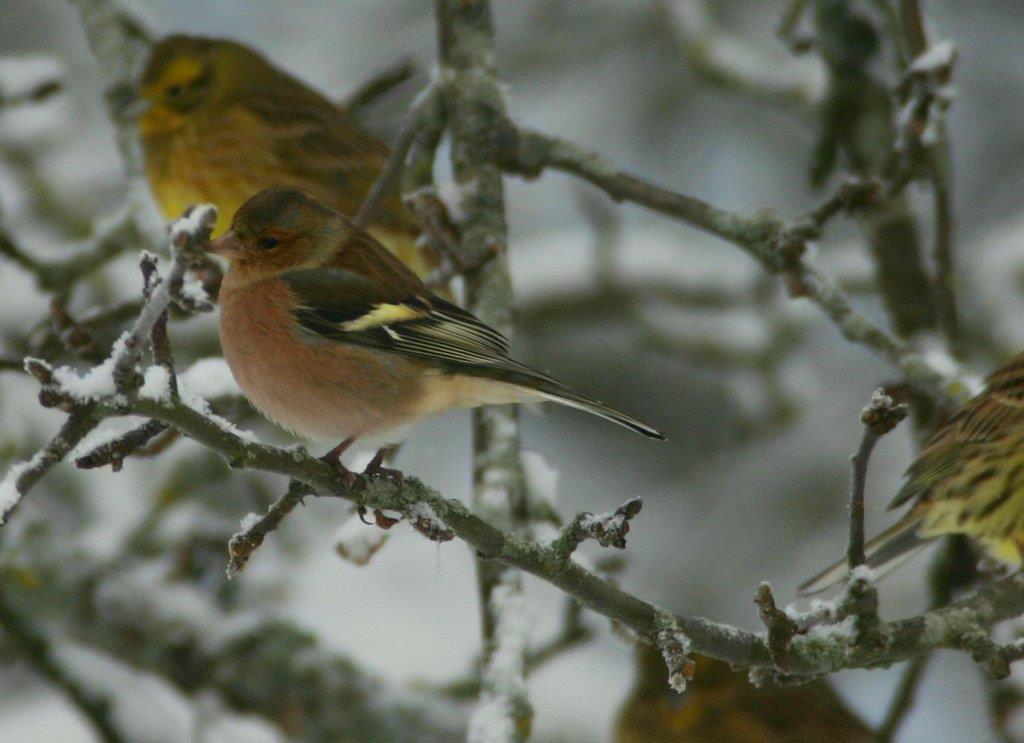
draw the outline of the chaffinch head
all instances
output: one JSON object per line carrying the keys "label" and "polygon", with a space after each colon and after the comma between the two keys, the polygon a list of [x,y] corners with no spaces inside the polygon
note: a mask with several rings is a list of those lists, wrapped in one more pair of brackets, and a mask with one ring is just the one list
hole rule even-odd
{"label": "chaffinch head", "polygon": [[295,188],[274,187],[254,195],[236,212],[230,231],[208,245],[210,251],[226,258],[230,265],[219,294],[221,341],[225,358],[245,395],[270,419],[305,438],[343,442],[331,452],[337,454],[358,437],[397,441],[406,426],[454,408],[549,400],[595,414],[651,438],[664,439],[660,432],[599,402],[578,395],[559,382],[510,358],[508,339],[466,311],[432,294],[414,273],[369,235],[337,212]]}

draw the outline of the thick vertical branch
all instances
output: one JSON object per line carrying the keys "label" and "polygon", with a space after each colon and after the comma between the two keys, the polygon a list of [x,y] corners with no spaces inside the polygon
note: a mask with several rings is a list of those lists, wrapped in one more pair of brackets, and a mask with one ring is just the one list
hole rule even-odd
{"label": "thick vertical branch", "polygon": [[[461,224],[461,254],[468,260],[497,250],[495,257],[466,274],[467,309],[508,336],[511,330],[511,283],[504,249],[507,236],[502,175],[491,154],[491,138],[506,117],[506,108],[493,65],[493,29],[489,3],[484,0],[436,0],[439,42],[451,136],[453,173],[460,190],[460,207],[465,216]],[[478,410],[474,415],[474,509],[486,520],[502,529],[522,527],[524,489],[519,454],[518,418],[514,408],[507,406]],[[491,560],[477,563],[483,614],[485,669],[494,662],[504,641],[497,630],[509,620],[499,614],[516,603],[508,597],[496,602],[494,593],[500,585],[504,593],[520,591],[520,577],[508,577],[505,567]],[[505,739],[517,739],[527,732],[531,714],[523,685],[493,684],[494,675],[485,671],[481,694],[482,708],[501,698],[510,725]],[[521,655],[524,648],[512,651]]]}

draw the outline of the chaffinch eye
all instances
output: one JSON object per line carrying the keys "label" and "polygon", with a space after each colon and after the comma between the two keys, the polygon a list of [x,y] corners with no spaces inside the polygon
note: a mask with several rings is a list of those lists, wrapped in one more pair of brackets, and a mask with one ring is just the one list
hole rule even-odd
{"label": "chaffinch eye", "polygon": [[262,236],[258,241],[260,248],[267,250],[272,249],[278,245],[278,238],[271,236]]}

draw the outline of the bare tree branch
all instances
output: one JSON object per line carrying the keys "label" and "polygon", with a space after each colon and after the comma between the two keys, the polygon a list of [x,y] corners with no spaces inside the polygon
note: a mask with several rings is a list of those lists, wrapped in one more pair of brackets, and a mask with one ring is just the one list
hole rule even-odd
{"label": "bare tree branch", "polygon": [[[73,371],[30,359],[26,366],[42,384],[41,403],[70,413],[60,433],[27,463],[15,467],[0,484],[4,520],[35,483],[103,419],[140,414],[149,422],[80,459],[115,463],[169,427],[223,456],[231,466],[278,473],[290,479],[289,491],[262,516],[251,517],[230,544],[230,569],[237,571],[305,495],[340,497],[361,506],[400,512],[426,537],[439,541],[458,536],[479,555],[485,647],[481,702],[495,702],[510,724],[509,738],[524,737],[531,715],[522,678],[531,660],[524,643],[520,570],[541,577],[583,605],[617,622],[664,653],[672,685],[680,690],[694,671],[690,653],[703,653],[784,680],[797,680],[846,668],[869,668],[923,656],[940,647],[968,651],[991,675],[1002,676],[1024,655],[1024,643],[996,644],[987,633],[995,623],[1024,612],[1024,578],[1018,575],[989,583],[953,604],[891,623],[880,619],[876,592],[861,570],[855,572],[834,612],[799,620],[778,608],[767,584],[758,591],[758,606],[768,634],[756,634],[690,614],[675,614],[625,592],[572,560],[573,549],[586,537],[620,547],[640,501],[636,499],[608,517],[578,516],[551,545],[530,540],[530,510],[519,459],[517,418],[513,408],[486,409],[474,414],[474,510],[410,477],[403,483],[362,476],[351,480],[303,451],[266,446],[210,412],[205,402],[178,392],[166,325],[172,305],[193,311],[204,305],[183,290],[186,271],[198,260],[197,247],[208,237],[212,213],[201,209],[172,233],[173,259],[168,277],[148,286],[132,327],[107,361],[114,385],[100,390],[73,383]],[[533,178],[548,167],[577,175],[618,200],[632,201],[720,237],[742,248],[769,272],[785,278],[791,292],[817,303],[847,338],[870,349],[901,370],[912,384],[940,398],[952,395],[950,381],[899,338],[901,313],[892,310],[897,335],[889,334],[853,308],[834,280],[809,263],[804,250],[839,213],[880,208],[870,219],[880,220],[916,172],[906,167],[848,184],[805,216],[788,223],[771,216],[747,217],[651,184],[608,165],[601,157],[564,140],[521,129],[510,121],[493,66],[493,32],[486,0],[436,0],[442,69],[439,83],[415,107],[384,172],[356,217],[368,223],[381,198],[403,175],[422,216],[434,194],[432,170],[443,127],[448,125],[461,219],[457,228],[431,213],[434,240],[454,248],[470,268],[466,280],[469,310],[507,334],[511,326],[511,289],[504,250],[506,237],[501,169]],[[109,81],[108,103],[132,186],[142,175],[132,123],[124,115],[127,86],[132,83],[140,36],[103,0],[72,0],[80,10],[92,46]],[[886,404],[877,421],[865,414],[866,433],[853,473],[849,559],[851,569],[863,563],[863,480],[869,452],[900,407]],[[97,258],[52,271],[19,248],[12,237],[0,234],[0,251],[40,277],[40,286],[63,291]],[[139,363],[147,342],[154,353],[154,377],[164,374],[167,390],[142,395]],[[808,632],[812,625],[852,618],[853,631]],[[134,207],[127,212],[126,229],[145,232]]]}
{"label": "bare tree branch", "polygon": [[72,285],[86,275],[105,265],[128,250],[136,249],[147,244],[148,237],[140,231],[138,221],[129,209],[98,225],[93,236],[75,250],[71,256],[57,260],[45,261],[35,258],[18,245],[7,231],[0,228],[0,253],[33,275],[40,289],[56,293],[66,292]]}
{"label": "bare tree branch", "polygon": [[616,201],[630,201],[667,215],[735,244],[761,263],[768,271],[789,277],[791,293],[811,299],[830,318],[846,338],[868,348],[900,370],[910,382],[930,394],[944,397],[950,394],[950,381],[903,341],[887,333],[866,317],[854,310],[848,298],[831,278],[807,262],[804,257],[805,242],[818,236],[822,223],[840,211],[831,200],[827,209],[811,212],[811,222],[800,220],[789,226],[770,216],[750,218],[718,208],[704,201],[659,187],[617,169],[596,153],[563,140],[527,130],[519,130],[507,120],[501,131],[494,135],[497,161],[507,170],[533,178],[549,167],[581,177],[604,191]]}
{"label": "bare tree branch", "polygon": [[252,519],[248,517],[243,523],[243,529],[231,537],[228,545],[229,561],[226,572],[229,578],[235,576],[247,563],[253,551],[261,545],[267,534],[276,529],[287,515],[312,492],[308,485],[296,480],[292,480],[285,495],[270,506],[265,515]]}
{"label": "bare tree branch", "polygon": [[420,94],[407,115],[406,121],[399,133],[381,173],[365,197],[352,221],[358,226],[364,228],[371,223],[384,200],[399,184],[408,153],[421,130],[437,117],[436,107],[440,104],[439,91],[433,87],[429,87]]}
{"label": "bare tree branch", "polygon": [[862,411],[861,420],[865,427],[861,443],[857,452],[851,459],[851,476],[849,509],[850,513],[849,539],[847,553],[848,567],[851,572],[865,563],[865,542],[864,519],[866,475],[871,454],[877,441],[902,421],[909,412],[908,406],[896,403],[884,390],[880,389],[875,391],[868,406]]}
{"label": "bare tree branch", "polygon": [[[44,448],[40,450],[29,460],[13,465],[0,482],[0,526],[5,524],[20,504],[26,493],[55,465],[62,461],[65,457],[99,422],[99,418],[95,417],[91,406],[86,404],[74,407],[61,429]],[[41,392],[41,401],[45,398]]]}
{"label": "bare tree branch", "polygon": [[558,538],[552,542],[551,547],[564,559],[568,559],[578,546],[588,539],[592,539],[605,547],[611,546],[621,550],[626,548],[626,536],[630,529],[630,520],[638,514],[643,506],[640,498],[634,498],[625,503],[613,512],[596,515],[586,512],[581,512],[563,529]]}
{"label": "bare tree branch", "polygon": [[929,660],[931,656],[923,655],[909,661],[901,677],[896,691],[893,696],[886,714],[877,730],[877,740],[881,743],[888,743],[894,739],[896,733],[909,713],[912,709],[917,688],[923,676]]}
{"label": "bare tree branch", "polygon": [[752,98],[793,108],[803,115],[810,115],[821,96],[824,76],[816,76],[809,62],[806,67],[792,60],[773,58],[771,49],[762,49],[745,39],[718,27],[712,17],[712,4],[704,0],[662,0],[666,25],[695,74],[714,85],[746,94]]}
{"label": "bare tree branch", "polygon": [[63,91],[64,81],[58,77],[53,77],[34,84],[28,89],[9,94],[0,87],[0,109],[40,103]]}

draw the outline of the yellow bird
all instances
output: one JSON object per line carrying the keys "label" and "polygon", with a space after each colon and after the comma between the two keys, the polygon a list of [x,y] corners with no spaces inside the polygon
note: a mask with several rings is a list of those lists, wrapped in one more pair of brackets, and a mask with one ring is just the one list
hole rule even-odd
{"label": "yellow bird", "polygon": [[[166,218],[176,218],[190,205],[213,202],[220,212],[214,235],[224,233],[231,217],[250,196],[269,186],[284,185],[297,187],[346,216],[353,217],[387,161],[388,148],[324,96],[275,66],[252,49],[230,40],[173,34],[154,46],[142,74],[138,90],[146,108],[139,121],[149,183]],[[435,267],[436,260],[417,246],[418,226],[413,216],[405,209],[397,192],[387,194],[368,231],[423,278]]]}
{"label": "yellow bird", "polygon": [[[995,559],[1019,567],[1024,556],[1024,352],[991,374],[987,379],[984,391],[969,401],[927,441],[919,457],[907,471],[907,481],[889,506],[890,510],[912,503],[907,515],[865,546],[868,567],[885,570],[939,536],[962,533],[973,538]],[[827,588],[844,577],[847,564],[843,560],[798,587],[802,593],[813,593]]]}

